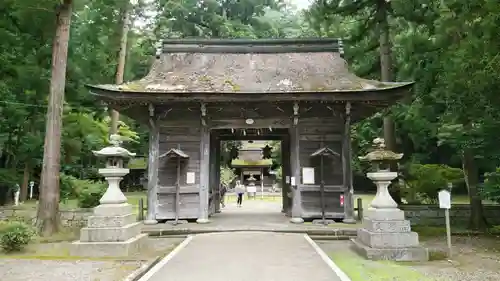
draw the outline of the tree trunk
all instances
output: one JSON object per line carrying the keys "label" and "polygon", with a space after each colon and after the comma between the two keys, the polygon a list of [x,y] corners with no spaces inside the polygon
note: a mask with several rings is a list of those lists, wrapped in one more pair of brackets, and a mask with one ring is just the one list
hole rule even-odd
{"label": "tree trunk", "polygon": [[[391,82],[392,78],[392,56],[390,38],[390,30],[388,22],[388,10],[390,3],[387,3],[386,0],[381,0],[380,8],[379,37],[380,67],[381,67],[381,81],[386,82]],[[383,133],[385,142],[387,149],[397,152],[394,121],[390,115],[385,115],[383,121]],[[390,193],[393,198],[398,204],[402,203],[401,194],[399,185],[393,183],[390,189]],[[398,167],[396,161],[391,164],[391,171],[397,171]]]}
{"label": "tree trunk", "polygon": [[56,9],[56,30],[53,43],[52,58],[52,63],[49,100],[48,106],[44,147],[44,153],[40,186],[40,197],[37,216],[37,225],[38,231],[41,236],[49,236],[59,230],[59,181],[61,149],[61,139],[62,119],[64,98],[68,49],[72,9],[72,0],[64,0]]}
{"label": "tree trunk", "polygon": [[[130,14],[129,7],[130,5],[127,0],[126,6],[122,8],[121,15],[122,27],[120,44],[119,47],[118,60],[115,81],[116,84],[122,84],[124,79],[124,75],[126,59],[127,49],[127,44],[129,28],[129,12]],[[111,121],[110,134],[115,134],[118,132],[119,114],[116,110],[111,109]]]}
{"label": "tree trunk", "polygon": [[471,214],[470,213],[469,229],[476,230],[486,230],[487,224],[483,212],[482,200],[479,194],[478,189],[478,184],[479,174],[477,165],[473,153],[470,149],[465,149],[463,153],[462,165],[465,179],[469,194]]}
{"label": "tree trunk", "polygon": [[28,196],[28,189],[30,174],[30,168],[28,163],[26,161],[23,174],[23,181],[20,190],[20,197],[19,201],[22,202],[26,201]]}

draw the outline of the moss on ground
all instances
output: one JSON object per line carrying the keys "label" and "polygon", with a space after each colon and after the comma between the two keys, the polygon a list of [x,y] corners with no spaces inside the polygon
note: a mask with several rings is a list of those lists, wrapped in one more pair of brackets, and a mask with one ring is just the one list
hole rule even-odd
{"label": "moss on ground", "polygon": [[356,254],[350,251],[340,251],[332,254],[330,256],[337,266],[341,269],[350,277],[352,281],[442,281],[427,277],[413,269],[403,264],[389,261],[375,261],[367,260]]}

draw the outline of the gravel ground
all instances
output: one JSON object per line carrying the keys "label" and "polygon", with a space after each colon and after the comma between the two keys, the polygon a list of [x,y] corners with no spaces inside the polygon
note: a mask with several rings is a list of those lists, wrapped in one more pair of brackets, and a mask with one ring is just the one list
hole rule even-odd
{"label": "gravel ground", "polygon": [[[415,271],[426,277],[424,281],[496,281],[500,280],[500,255],[499,251],[500,247],[500,240],[491,238],[465,237],[453,237],[453,256],[452,260],[440,260],[418,263],[396,263],[400,266],[404,266]],[[353,254],[348,241],[317,241],[318,245],[328,254],[339,253]],[[432,251],[447,251],[446,240],[444,237],[439,239],[429,239],[421,242],[422,245]],[[362,260],[364,264],[379,268],[387,267],[388,271],[393,270],[390,266],[381,262],[367,261]],[[399,279],[372,278],[374,280],[387,281],[402,280],[407,280],[404,275]]]}
{"label": "gravel ground", "polygon": [[[464,281],[495,281],[500,280],[500,255],[498,250],[500,247],[500,240],[489,238],[481,238],[472,236],[470,237],[453,237],[452,248],[453,258],[449,261],[436,261],[413,266],[417,270],[425,275],[425,276],[439,280]],[[423,245],[431,250],[447,251],[446,242],[442,239],[433,239],[421,242]]]}
{"label": "gravel ground", "polygon": [[144,263],[137,261],[129,262],[93,261],[63,261],[41,260],[2,259],[0,262],[0,280],[5,281],[81,281],[119,281]]}
{"label": "gravel ground", "polygon": [[[160,239],[148,238],[149,251],[146,251],[135,257],[131,257],[129,261],[105,260],[90,259],[84,260],[55,260],[50,257],[55,252],[61,252],[69,246],[69,242],[34,245],[39,249],[35,252],[25,253],[23,258],[10,258],[7,256],[0,257],[0,280],[3,281],[120,281],[141,266],[153,260],[156,256],[168,253],[174,246],[182,241],[182,238],[164,238]],[[30,255],[38,257],[35,259],[30,259]]]}

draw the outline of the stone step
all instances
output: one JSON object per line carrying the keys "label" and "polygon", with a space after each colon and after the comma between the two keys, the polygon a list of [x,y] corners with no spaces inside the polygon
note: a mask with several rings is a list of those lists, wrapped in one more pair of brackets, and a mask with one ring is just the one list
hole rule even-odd
{"label": "stone step", "polygon": [[151,235],[149,236],[161,237],[175,235],[185,235],[194,234],[211,233],[234,232],[265,232],[288,233],[301,233],[313,236],[339,237],[339,240],[352,237],[356,237],[357,233],[357,228],[336,229],[327,227],[319,229],[299,229],[277,228],[255,227],[250,227],[246,228],[242,227],[236,227],[232,228],[226,227],[208,227],[198,228],[180,227],[170,228],[170,227],[162,229],[161,227],[143,227],[142,232]]}
{"label": "stone step", "polygon": [[372,248],[365,245],[360,241],[355,238],[350,240],[352,241],[354,250],[364,257],[371,260],[381,260],[404,261],[428,261],[429,257],[428,250],[420,246],[413,247],[391,248]]}
{"label": "stone step", "polygon": [[94,228],[86,227],[81,229],[80,234],[80,242],[114,242],[125,241],[140,234],[141,234],[141,227],[143,225],[139,222],[126,225],[122,227],[106,227]]}
{"label": "stone step", "polygon": [[368,231],[375,232],[385,232],[390,233],[395,232],[400,233],[411,232],[411,230],[410,221],[406,220],[399,220],[387,221],[373,220],[366,218],[363,222],[363,228],[367,229]]}
{"label": "stone step", "polygon": [[121,227],[134,223],[137,219],[135,214],[126,214],[128,215],[110,216],[89,216],[88,219],[88,226],[89,228],[112,227]]}
{"label": "stone step", "polygon": [[130,238],[125,241],[115,242],[91,242],[77,241],[71,244],[70,251],[70,255],[78,257],[127,257],[139,253],[141,249],[147,246],[146,239],[148,234],[141,234],[134,237]]}
{"label": "stone step", "polygon": [[372,232],[366,229],[358,229],[357,237],[363,244],[372,248],[392,248],[415,247],[419,245],[418,233],[414,232],[398,233],[396,232],[390,233]]}

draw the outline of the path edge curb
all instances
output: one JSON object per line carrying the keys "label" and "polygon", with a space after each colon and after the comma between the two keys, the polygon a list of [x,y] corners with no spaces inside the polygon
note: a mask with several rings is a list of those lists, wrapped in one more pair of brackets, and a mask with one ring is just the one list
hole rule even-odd
{"label": "path edge curb", "polygon": [[149,262],[143,265],[134,271],[122,280],[123,281],[137,281],[148,271],[152,268],[163,258],[162,256],[158,256],[151,262]]}
{"label": "path edge curb", "polygon": [[189,235],[186,239],[177,246],[167,255],[163,257],[159,257],[155,259],[152,263],[143,266],[134,272],[122,281],[147,281],[176,255],[184,248],[189,244],[194,237],[193,235]]}
{"label": "path edge curb", "polygon": [[310,238],[309,235],[305,234],[304,237],[315,250],[326,264],[334,271],[338,278],[342,281],[353,281],[331,260],[330,258],[319,246],[319,245]]}

